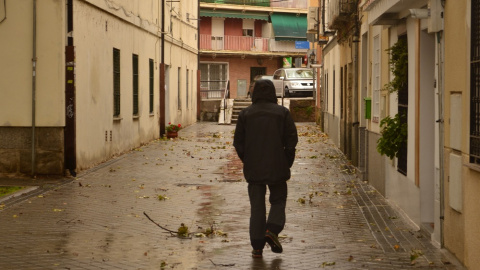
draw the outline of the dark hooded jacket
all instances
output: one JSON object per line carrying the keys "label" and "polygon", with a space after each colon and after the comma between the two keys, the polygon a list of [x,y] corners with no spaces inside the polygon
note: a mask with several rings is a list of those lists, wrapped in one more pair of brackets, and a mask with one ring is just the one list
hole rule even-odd
{"label": "dark hooded jacket", "polygon": [[234,136],[234,146],[240,159],[241,159],[244,165],[243,171],[247,182],[251,183],[272,184],[288,180],[291,176],[290,169],[293,164],[295,156],[295,148],[298,141],[298,137],[295,124],[288,109],[277,104],[277,100],[273,83],[269,80],[258,80],[255,84],[252,96],[252,105],[242,110],[239,115]]}

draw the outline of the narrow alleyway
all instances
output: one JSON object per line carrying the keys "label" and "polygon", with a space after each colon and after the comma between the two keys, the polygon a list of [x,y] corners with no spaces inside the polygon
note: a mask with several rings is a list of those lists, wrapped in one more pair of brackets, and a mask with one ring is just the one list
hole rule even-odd
{"label": "narrow alleyway", "polygon": [[[297,124],[300,139],[289,185],[289,198],[287,204],[287,225],[281,236],[285,253],[275,255],[266,247],[263,259],[251,259],[248,235],[249,203],[241,164],[232,145],[234,126],[224,126],[211,123],[198,123],[180,131],[178,140],[157,140],[80,174],[77,178],[59,185],[49,185],[14,200],[0,202],[0,226],[2,233],[0,252],[0,269],[320,269],[460,269],[450,256],[432,245],[429,240],[418,232],[375,191],[367,184],[358,180],[355,175],[355,170],[326,136],[321,133],[313,123]],[[166,230],[177,231],[183,222],[192,234],[182,238]]]}

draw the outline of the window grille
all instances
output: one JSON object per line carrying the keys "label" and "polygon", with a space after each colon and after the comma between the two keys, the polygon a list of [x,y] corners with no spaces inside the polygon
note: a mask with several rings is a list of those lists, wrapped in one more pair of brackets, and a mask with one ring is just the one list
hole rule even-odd
{"label": "window grille", "polygon": [[138,94],[139,90],[138,71],[138,55],[133,54],[132,57],[132,66],[133,84],[133,88],[132,86],[133,94],[133,115],[138,115],[139,111],[139,99]]}
{"label": "window grille", "polygon": [[201,73],[200,83],[201,99],[219,99],[223,98],[224,93],[227,86],[228,78],[228,65],[225,63],[200,63],[200,75]]}
{"label": "window grille", "polygon": [[335,91],[336,89],[335,88],[336,84],[334,83],[336,82],[335,75],[335,65],[333,68],[332,88],[332,102],[333,110],[332,115],[335,115],[335,104],[336,106],[335,99],[336,94]]}
{"label": "window grille", "polygon": [[114,112],[114,116],[117,117],[120,115],[120,50],[114,48],[113,51],[113,84]]}
{"label": "window grille", "polygon": [[471,1],[471,67],[471,82],[470,97],[471,95],[470,104],[470,163],[480,164],[480,24],[480,1]]}
{"label": "window grille", "polygon": [[[403,89],[398,90],[398,112],[400,119],[400,124],[408,123],[408,75],[407,80],[405,83]],[[408,143],[404,142],[400,147],[398,155],[398,161],[397,168],[398,172],[403,173],[401,174],[407,175],[407,165]],[[406,39],[407,37],[406,35],[398,37],[401,39],[405,39],[405,43],[407,43]],[[406,73],[408,74],[408,69]]]}
{"label": "window grille", "polygon": [[154,63],[153,59],[149,59],[149,113],[153,113],[154,111]]}
{"label": "window grille", "polygon": [[324,111],[327,112],[328,112],[329,98],[329,94],[328,96],[329,90],[329,85],[328,74],[328,70],[325,70],[325,107]]}
{"label": "window grille", "polygon": [[187,69],[186,72],[186,93],[185,91],[186,95],[186,107],[188,110],[189,106],[189,69]]}
{"label": "window grille", "polygon": [[177,96],[178,94],[177,103],[178,108],[176,109],[180,110],[182,109],[181,104],[182,106],[181,99],[181,69],[182,68],[178,67],[177,80],[178,81],[177,88]]}
{"label": "window grille", "polygon": [[343,119],[344,102],[343,101],[345,88],[344,79],[344,69],[342,66],[340,69],[340,118]]}
{"label": "window grille", "polygon": [[[408,144],[405,140],[400,147],[398,154],[398,161],[397,168],[398,172],[403,173],[401,174],[407,175],[407,164]],[[398,110],[398,111],[400,119],[400,124],[402,124],[407,123],[408,115],[408,105],[400,105],[399,103]]]}

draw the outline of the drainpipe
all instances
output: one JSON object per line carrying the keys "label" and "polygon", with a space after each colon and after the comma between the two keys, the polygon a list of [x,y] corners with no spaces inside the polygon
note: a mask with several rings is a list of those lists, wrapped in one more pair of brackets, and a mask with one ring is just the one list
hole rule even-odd
{"label": "drainpipe", "polygon": [[161,52],[160,75],[160,111],[160,139],[165,133],[165,103],[166,105],[165,98],[165,43],[165,19],[164,21],[165,13],[165,0],[162,0],[162,6],[161,29]]}
{"label": "drainpipe", "polygon": [[360,124],[358,115],[359,101],[358,83],[359,77],[358,59],[359,57],[359,44],[360,40],[359,29],[359,21],[358,1],[356,1],[355,12],[355,30],[352,40],[353,46],[353,89],[352,93],[353,97],[352,108],[353,117],[352,121],[353,131],[352,145],[351,150],[353,150],[352,156],[357,166],[359,165],[360,155],[359,147],[360,143],[359,134],[359,128]]}
{"label": "drainpipe", "polygon": [[31,140],[32,148],[32,164],[31,173],[32,177],[35,177],[36,151],[35,145],[36,137],[35,131],[36,121],[36,113],[35,115],[36,109],[36,65],[37,61],[36,52],[36,0],[33,0],[33,31],[32,62],[32,136]]}
{"label": "drainpipe", "polygon": [[415,124],[414,122],[415,130],[414,152],[415,160],[415,175],[414,173],[415,181],[415,186],[420,187],[420,153],[420,92],[420,56],[421,58],[420,49],[421,49],[420,45],[420,34],[421,30],[420,19],[417,19],[416,23],[415,44],[415,69],[416,73],[415,84]]}
{"label": "drainpipe", "polygon": [[197,84],[196,82],[197,88],[197,119],[200,120],[201,112],[201,103],[200,82],[201,78],[200,67],[200,1],[197,1]]}
{"label": "drainpipe", "polygon": [[444,43],[443,36],[443,32],[437,32],[438,52],[438,90],[438,102],[439,118],[437,121],[439,124],[439,161],[440,177],[439,178],[440,194],[440,244],[443,249],[444,245],[444,213],[445,209],[444,204],[444,189],[445,191],[444,182],[444,114],[443,103],[444,93],[443,62],[444,64],[443,53]]}

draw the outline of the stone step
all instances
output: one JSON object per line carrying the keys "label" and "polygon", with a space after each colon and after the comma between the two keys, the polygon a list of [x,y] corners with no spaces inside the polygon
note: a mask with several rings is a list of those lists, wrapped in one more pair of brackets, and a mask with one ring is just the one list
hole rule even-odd
{"label": "stone step", "polygon": [[252,104],[252,103],[251,99],[235,99],[233,102],[232,112],[231,119],[231,124],[236,124],[236,121],[237,123],[239,113],[245,108],[246,108]]}

